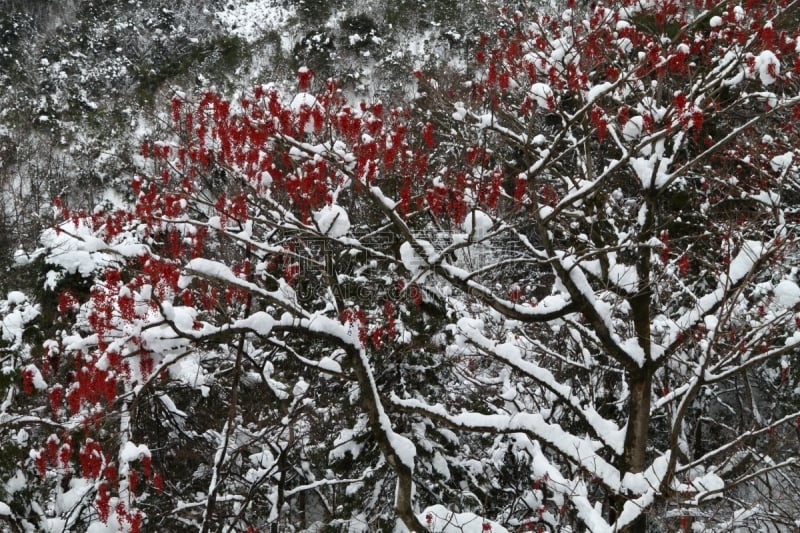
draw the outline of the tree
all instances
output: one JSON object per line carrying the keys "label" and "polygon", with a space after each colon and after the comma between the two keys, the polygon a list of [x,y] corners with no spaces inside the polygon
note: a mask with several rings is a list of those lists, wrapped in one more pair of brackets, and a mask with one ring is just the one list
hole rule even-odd
{"label": "tree", "polygon": [[58,292],[56,330],[16,368],[19,385],[8,385],[4,416],[26,430],[9,435],[30,449],[28,470],[13,473],[56,503],[47,507],[10,497],[6,521],[139,530],[145,519],[152,527],[275,531],[362,521],[369,530],[392,530],[396,517],[411,531],[445,530],[456,525],[488,529],[645,531],[647,516],[657,514],[661,529],[792,528],[798,502],[760,496],[775,483],[798,484],[792,432],[800,422],[792,368],[800,337],[794,211],[797,201],[800,38],[788,20],[798,2],[690,5],[661,1],[566,11],[556,17],[501,10],[496,35],[483,35],[475,54],[476,74],[454,81],[417,71],[415,101],[401,107],[348,101],[334,82],[320,82],[301,67],[295,97],[286,100],[274,85],[257,86],[250,97],[229,101],[213,93],[172,99],[173,136],[142,143],[141,174],[132,178],[133,206],[75,214],[56,204],[65,221],[43,235],[48,285]]}

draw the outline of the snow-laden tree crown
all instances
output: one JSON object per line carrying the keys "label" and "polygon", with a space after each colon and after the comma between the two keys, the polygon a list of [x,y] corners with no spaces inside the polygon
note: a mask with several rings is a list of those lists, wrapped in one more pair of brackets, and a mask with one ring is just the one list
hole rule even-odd
{"label": "snow-laden tree crown", "polygon": [[577,7],[571,2],[550,14],[499,8],[492,31],[475,38],[468,63],[441,70],[420,65],[407,82],[408,97],[359,99],[309,63],[296,69],[296,85],[260,82],[250,91],[176,91],[169,99],[162,129],[143,132],[126,191],[89,210],[74,209],[64,197],[53,202],[57,223],[41,232],[41,249],[17,256],[18,267],[37,279],[38,293],[11,292],[2,304],[4,353],[0,425],[8,443],[0,515],[11,530],[452,531],[789,531],[798,526],[796,439],[800,421],[795,364],[800,338],[797,240],[800,43],[797,2],[677,2],[657,0]]}

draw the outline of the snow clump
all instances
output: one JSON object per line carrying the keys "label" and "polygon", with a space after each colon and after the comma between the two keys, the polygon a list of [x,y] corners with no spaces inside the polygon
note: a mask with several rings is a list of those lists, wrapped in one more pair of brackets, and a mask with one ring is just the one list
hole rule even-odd
{"label": "snow clump", "polygon": [[335,205],[326,205],[319,210],[314,212],[313,216],[314,220],[321,233],[333,238],[339,238],[344,236],[349,232],[351,225],[350,221],[346,212],[341,206]]}

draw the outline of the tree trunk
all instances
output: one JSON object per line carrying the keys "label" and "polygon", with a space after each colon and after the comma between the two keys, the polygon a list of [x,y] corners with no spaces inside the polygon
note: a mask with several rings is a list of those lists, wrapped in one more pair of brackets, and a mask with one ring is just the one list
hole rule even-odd
{"label": "tree trunk", "polygon": [[[627,429],[625,437],[623,461],[621,471],[623,475],[628,472],[633,473],[639,473],[644,470],[650,421],[651,394],[652,382],[651,375],[646,369],[631,375],[629,381],[629,415]],[[638,519],[620,530],[625,533],[644,533],[646,529],[646,515],[641,515]],[[620,501],[620,506],[617,510],[618,514],[622,510]]]}
{"label": "tree trunk", "polygon": [[[640,368],[629,369],[628,385],[629,389],[628,421],[624,444],[621,472],[623,476],[627,473],[640,473],[644,470],[649,433],[653,367],[651,350],[652,284],[651,266],[652,262],[652,248],[646,244],[655,236],[655,197],[651,194],[646,194],[645,199],[647,209],[642,226],[637,238],[639,242],[636,266],[639,285],[637,294],[630,298],[633,321],[638,343],[645,356]],[[643,513],[629,525],[620,530],[626,533],[645,533],[647,528],[646,517]],[[618,504],[617,513],[621,512],[624,498]]]}

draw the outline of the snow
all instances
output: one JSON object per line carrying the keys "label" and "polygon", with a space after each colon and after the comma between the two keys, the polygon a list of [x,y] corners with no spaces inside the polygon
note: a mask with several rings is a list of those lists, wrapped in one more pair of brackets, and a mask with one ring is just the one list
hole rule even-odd
{"label": "snow", "polygon": [[120,449],[119,458],[121,463],[126,463],[140,460],[144,457],[150,457],[150,450],[145,444],[135,445],[130,441],[126,441],[121,450]]}
{"label": "snow", "polygon": [[634,45],[630,38],[626,37],[622,37],[624,38],[617,39],[616,42],[619,52],[624,55],[627,55],[631,53],[634,47]]}
{"label": "snow", "polygon": [[632,491],[637,494],[645,494],[650,490],[658,487],[666,474],[670,457],[670,452],[666,452],[665,454],[658,456],[648,468],[643,473],[627,473],[623,479],[622,483],[622,487]]}
{"label": "snow", "polygon": [[486,113],[479,116],[478,119],[478,127],[482,129],[491,127],[496,125],[497,121],[494,113]]}
{"label": "snow", "polygon": [[[413,472],[415,464],[416,448],[411,440],[397,433],[393,430],[391,422],[388,416],[383,410],[382,406],[380,406],[379,421],[380,428],[384,431],[395,454],[402,464]],[[377,399],[377,390],[375,390],[376,394]]]}
{"label": "snow", "polygon": [[793,160],[794,156],[793,152],[786,152],[786,153],[779,155],[773,157],[770,162],[770,166],[775,172],[782,173],[791,167]]}
{"label": "snow", "polygon": [[623,127],[622,131],[623,139],[628,142],[634,141],[639,139],[644,129],[644,120],[642,116],[634,116],[627,121]]}
{"label": "snow", "polygon": [[119,533],[119,527],[114,524],[114,520],[109,519],[107,524],[99,521],[92,522],[87,529],[86,533]]}
{"label": "snow", "polygon": [[427,240],[418,239],[417,244],[426,252],[427,258],[423,258],[418,255],[411,243],[407,242],[402,243],[400,247],[400,256],[405,268],[414,275],[418,274],[427,266],[435,262],[436,255],[436,251],[433,245]]}
{"label": "snow", "polygon": [[248,458],[253,467],[253,468],[249,470],[246,476],[248,479],[252,479],[252,482],[256,482],[260,479],[264,479],[264,476],[269,474],[269,472],[275,465],[275,459],[273,454],[267,449],[262,449],[262,451],[251,454]]}
{"label": "snow", "polygon": [[[178,360],[173,362],[167,367],[170,377],[185,383],[189,386],[202,390],[206,387],[207,379],[206,373],[200,363],[200,353],[194,353],[188,356],[179,358]],[[176,406],[175,411],[178,411]]]}
{"label": "snow", "polygon": [[758,241],[748,240],[743,242],[739,252],[730,263],[728,274],[720,276],[719,283],[716,289],[698,298],[694,306],[675,321],[675,328],[671,335],[676,335],[680,332],[685,331],[696,323],[721,302],[729,287],[749,275],[753,267],[765,252],[765,244]]}
{"label": "snow", "polygon": [[719,16],[715,15],[711,17],[710,22],[709,20],[710,27],[715,28],[721,27],[723,23],[723,19]]}
{"label": "snow", "polygon": [[10,507],[5,503],[1,501],[0,502],[0,516],[12,516],[12,511]]}
{"label": "snow", "polygon": [[32,365],[27,365],[23,371],[30,372],[33,378],[32,384],[36,390],[40,391],[45,391],[49,388],[41,373],[39,369],[36,365],[30,364]]}
{"label": "snow", "polygon": [[717,328],[719,324],[719,320],[716,316],[712,315],[708,315],[704,317],[703,321],[706,328],[709,333],[709,335],[713,335]]}
{"label": "snow", "polygon": [[[190,341],[186,337],[192,334],[196,336],[206,332],[200,331],[196,331],[192,329],[192,321],[188,319],[175,321],[175,325],[184,332],[182,336],[178,336],[169,324],[162,324],[152,325],[138,333],[141,342],[141,346],[157,354],[163,355],[180,353],[188,347]],[[179,316],[188,317],[188,313],[180,313]],[[125,331],[133,334],[135,330]]]}
{"label": "snow", "polygon": [[586,103],[592,103],[596,100],[602,96],[612,88],[614,84],[610,82],[604,82],[593,86],[586,94]]}
{"label": "snow", "polygon": [[755,68],[763,85],[768,86],[778,81],[780,73],[780,62],[773,52],[768,50],[764,50],[756,57],[755,64]]}
{"label": "snow", "polygon": [[463,102],[458,102],[453,106],[457,109],[452,114],[452,119],[459,121],[463,121],[467,115],[467,111],[465,107]]}
{"label": "snow", "polygon": [[318,365],[320,369],[328,372],[337,373],[341,373],[342,371],[341,365],[335,360],[328,357],[324,357],[319,360]]}
{"label": "snow", "polygon": [[638,276],[634,266],[616,263],[610,266],[608,275],[609,281],[613,282],[616,286],[625,291],[632,292],[636,290],[638,286]]}
{"label": "snow", "polygon": [[78,477],[73,477],[69,482],[69,489],[57,494],[56,503],[57,508],[61,510],[66,515],[72,510],[80,506],[81,503],[89,492],[94,488],[94,482]]}
{"label": "snow", "polygon": [[393,210],[397,206],[399,202],[395,201],[384,195],[383,191],[377,187],[371,187],[370,190],[371,194],[378,200],[379,200],[384,207],[388,210]]}
{"label": "snow", "polygon": [[719,62],[717,70],[724,71],[728,74],[732,73],[733,76],[722,81],[723,85],[729,87],[737,87],[745,78],[747,73],[744,68],[739,68],[739,62],[738,54],[731,51],[727,51]]}
{"label": "snow", "polygon": [[[27,480],[21,469],[17,469],[14,475],[6,481],[5,486],[5,491],[8,496],[13,496],[17,492],[23,489],[27,486]],[[24,441],[20,443],[20,444],[24,444]]]}
{"label": "snow", "polygon": [[780,195],[774,191],[770,190],[762,190],[757,193],[748,195],[750,198],[771,208],[776,207],[780,205]]}
{"label": "snow", "polygon": [[672,158],[660,155],[656,152],[648,157],[635,157],[631,158],[630,163],[641,183],[644,189],[654,188],[659,188],[668,182],[671,175],[667,172],[672,162]]}
{"label": "snow", "polygon": [[10,291],[7,296],[7,301],[11,304],[20,305],[26,302],[27,298],[25,294],[19,291]]}
{"label": "snow", "polygon": [[740,531],[750,529],[745,527],[749,519],[760,514],[762,511],[761,505],[755,505],[749,508],[740,508],[735,510],[732,514],[731,520],[722,524],[719,530],[724,531]]}
{"label": "snow", "polygon": [[438,451],[436,451],[433,458],[432,463],[433,470],[438,474],[445,480],[451,480],[451,475],[447,461]]}
{"label": "snow", "polygon": [[787,309],[793,309],[800,301],[800,287],[794,282],[790,280],[782,280],[774,289],[775,302],[780,306]]}
{"label": "snow", "polygon": [[237,5],[228,2],[227,9],[215,13],[218,20],[230,33],[241,38],[252,45],[260,40],[268,31],[278,29],[286,25],[294,13],[285,8],[285,4],[276,0],[254,0],[241,2]]}
{"label": "snow", "polygon": [[245,318],[236,320],[231,327],[237,329],[249,329],[261,336],[267,336],[271,331],[274,324],[274,321],[271,315],[263,311],[258,311]]}
{"label": "snow", "polygon": [[364,442],[357,442],[355,437],[364,432],[364,426],[363,422],[360,428],[352,429],[346,428],[342,430],[334,441],[333,447],[329,453],[329,460],[334,461],[342,459],[349,453],[354,460],[359,457],[364,446]]}
{"label": "snow", "polygon": [[[395,404],[427,413],[448,420],[450,424],[470,431],[489,430],[495,433],[527,433],[558,450],[564,455],[601,479],[606,484],[612,487],[620,487],[620,473],[596,452],[603,447],[602,443],[570,434],[559,425],[548,423],[540,413],[517,413],[512,415],[500,414],[483,414],[471,412],[465,412],[458,414],[450,414],[441,404],[429,405],[421,401],[412,399],[403,399],[393,396],[392,400]],[[548,462],[547,472],[551,478],[559,474],[557,470],[550,471]]]}
{"label": "snow", "polygon": [[117,257],[138,257],[148,255],[149,251],[147,246],[135,240],[135,236],[126,234],[113,244],[109,244],[95,236],[91,230],[84,224],[68,221],[61,224],[59,230],[51,229],[45,230],[40,238],[42,244],[49,252],[47,256],[47,263],[61,268],[69,273],[77,273],[87,278],[93,273],[107,267],[115,265]]}
{"label": "snow", "polygon": [[731,282],[735,283],[749,275],[755,263],[759,260],[766,250],[765,244],[759,241],[747,240],[742,245],[740,251],[730,263],[729,274]]}
{"label": "snow", "polygon": [[481,333],[485,325],[479,320],[463,318],[458,321],[458,331],[471,343],[485,352],[493,354],[499,359],[545,386],[550,390],[583,414],[584,418],[606,444],[618,453],[622,453],[624,438],[624,432],[612,421],[606,420],[601,416],[590,406],[582,405],[578,396],[573,393],[570,386],[560,383],[555,377],[551,371],[538,365],[533,358],[524,358],[519,348],[513,344],[509,343],[496,344]]}
{"label": "snow", "polygon": [[40,313],[40,309],[38,305],[31,305],[23,293],[17,291],[13,291],[8,294],[6,302],[0,300],[0,316],[2,316],[2,322],[0,322],[0,338],[9,343],[11,348],[16,348],[22,345],[23,340],[23,336],[26,326],[37,318]]}
{"label": "snow", "polygon": [[339,238],[345,236],[350,230],[350,221],[347,212],[340,206],[334,204],[325,206],[313,213],[314,221],[322,234],[334,238]]}
{"label": "snow", "polygon": [[643,367],[645,363],[645,354],[644,349],[640,346],[638,338],[632,337],[624,340],[620,345],[626,353],[639,367]]}
{"label": "snow", "polygon": [[48,517],[43,520],[41,526],[41,530],[47,533],[62,533],[70,530],[67,520],[63,518],[54,518]]}
{"label": "snow", "polygon": [[479,241],[485,238],[490,232],[494,223],[491,217],[485,212],[478,210],[473,210],[466,216],[462,224],[462,229],[468,234],[471,241]]}
{"label": "snow", "polygon": [[309,384],[301,378],[299,379],[292,389],[292,394],[296,397],[304,396],[308,390]]}
{"label": "snow", "polygon": [[720,476],[713,472],[709,472],[701,476],[692,479],[692,485],[698,492],[696,499],[700,499],[705,493],[713,492],[714,494],[705,497],[710,498],[718,498],[722,497],[721,491],[725,488],[725,482]]}
{"label": "snow", "polygon": [[[540,300],[536,306],[505,300],[494,295],[505,294],[505,286],[485,281],[492,278],[483,270],[469,271],[441,263],[442,276],[460,282],[461,286],[479,296],[499,311],[486,313],[480,302],[474,301],[466,304],[451,292],[446,295],[447,315],[457,348],[472,356],[491,358],[496,367],[515,377],[500,376],[498,383],[502,384],[504,399],[490,415],[465,412],[450,414],[439,405],[426,405],[423,398],[413,400],[392,398],[392,402],[402,402],[406,405],[431,411],[429,420],[435,420],[435,416],[446,416],[448,422],[460,424],[465,428],[489,433],[500,432],[508,439],[529,440],[531,448],[539,450],[531,454],[531,467],[538,475],[547,474],[560,483],[556,497],[570,500],[579,516],[591,530],[610,530],[596,505],[596,492],[589,498],[585,483],[596,473],[610,488],[609,493],[622,489],[633,491],[632,500],[625,505],[618,526],[633,519],[658,496],[655,491],[663,474],[664,457],[660,457],[645,473],[626,477],[620,482],[619,472],[612,464],[602,461],[622,452],[624,437],[624,414],[614,413],[615,419],[606,419],[595,410],[592,397],[586,392],[594,383],[580,382],[567,372],[555,375],[546,361],[559,359],[566,364],[573,363],[579,367],[583,360],[588,374],[594,370],[592,355],[597,349],[598,339],[592,331],[593,321],[578,322],[578,306],[571,306],[570,297],[564,287],[558,287]],[[360,363],[367,372],[378,372],[372,349],[362,348],[355,330],[339,323],[332,305],[319,314],[291,305],[290,298],[269,294],[233,272],[222,259],[218,262],[207,259],[194,259],[184,269],[189,275],[206,276],[252,290],[254,295],[267,295],[274,298],[258,302],[258,309],[268,309],[243,318],[228,317],[229,322],[219,327],[197,320],[213,320],[204,313],[177,306],[170,300],[159,302],[163,315],[191,337],[195,323],[200,329],[195,332],[199,336],[226,329],[244,329],[261,336],[276,335],[273,342],[281,338],[292,339],[307,332],[322,332],[360,350]],[[644,364],[644,351],[630,329],[630,312],[618,304],[627,296],[618,292],[632,292],[648,280],[639,280],[634,266],[616,262],[618,258],[607,255],[608,263],[603,263],[607,270],[601,268],[598,256],[589,249],[587,254],[578,260],[573,251],[554,257],[538,258],[531,252],[533,259],[559,261],[578,289],[575,296],[588,304],[582,311],[596,313],[608,327],[613,343],[636,364]],[[722,272],[716,279],[710,276],[708,284],[701,290],[686,279],[685,295],[665,312],[669,317],[664,316],[657,338],[666,345],[686,328],[703,323],[712,334],[719,326],[718,303],[727,301],[732,283],[750,278],[758,258],[768,246],[742,242],[736,237],[736,242],[743,252],[733,259],[727,272]],[[148,308],[146,287],[136,301],[148,315],[134,329],[124,332],[144,341],[143,346],[158,349],[158,365],[166,365],[171,376],[202,386],[213,383],[216,369],[212,367],[208,375],[203,367],[207,353],[187,353],[176,359],[175,347],[191,339],[176,339],[170,328],[157,326],[158,310]],[[634,116],[623,126],[611,133],[622,154],[610,154],[623,162],[617,166],[632,165],[627,171],[633,171],[644,188],[660,187],[672,179],[666,174],[672,161],[665,157],[645,130],[643,116]],[[61,227],[69,232],[47,234],[53,250],[51,264],[86,275],[95,274],[108,264],[120,264],[117,245],[109,246],[82,228],[66,223]],[[577,173],[564,178],[570,188],[568,196],[555,208],[542,206],[542,218],[565,213],[576,218],[583,216],[581,210],[603,184],[616,180],[613,175],[614,163],[601,157],[590,173],[588,167],[581,168],[581,150],[574,148],[566,154],[575,154]],[[229,31],[242,33],[248,41],[263,32],[278,4],[278,0],[245,1],[234,0],[218,18]],[[372,394],[378,405],[378,427],[370,429],[383,432],[398,460],[410,468],[414,467],[416,450],[412,442],[393,428],[393,419],[384,412],[381,404],[392,392],[391,382],[378,389],[370,373],[368,387],[361,383],[351,386],[360,396]],[[352,230],[351,223],[359,212],[347,212],[334,201],[310,214],[320,234],[345,244],[356,239],[344,239]],[[433,530],[447,531],[452,527],[460,531],[483,531],[484,519],[478,515],[470,513],[454,513],[440,505],[426,509],[419,516],[424,524],[429,514],[440,523],[431,524]],[[413,274],[424,274],[428,266],[444,259],[428,241],[402,242],[399,253],[403,265]],[[538,326],[503,324],[501,306],[506,306],[528,319],[540,313],[569,309],[574,312],[563,322],[548,322],[541,326],[542,335],[531,335],[532,339],[515,337],[518,333],[523,337],[528,332],[539,332]],[[773,313],[776,307],[791,309],[800,303],[800,288],[794,277],[776,283],[764,281],[764,298],[774,295],[768,313]],[[453,461],[463,461],[460,457],[446,457],[421,436],[419,441],[434,472],[448,480],[452,474],[449,466],[477,471],[482,468],[479,458],[453,465]],[[460,230],[469,235],[471,240],[481,240],[506,229],[485,212],[476,210],[468,214]],[[325,450],[332,459],[349,452],[358,458],[362,446],[355,439],[365,434],[357,427],[339,432],[333,450]],[[774,84],[779,77],[776,54],[765,51],[757,55],[752,77],[758,76],[764,85]],[[504,121],[503,114],[495,113],[477,117],[469,114],[464,104],[456,104],[454,108],[446,108],[445,115],[451,112],[455,120],[470,120],[462,127],[469,128],[473,120],[482,120],[481,124],[500,130]],[[543,109],[551,109],[555,100],[553,88],[544,82],[519,89]],[[544,159],[557,163],[543,171],[558,173],[560,154],[554,154],[554,159],[549,159],[548,138],[540,133],[531,141],[542,150],[525,145],[541,157],[532,170],[541,170]],[[259,378],[257,372],[249,372],[247,379],[266,381],[285,392],[292,389],[299,397],[315,391],[304,381],[298,381],[293,389],[291,379],[285,385],[269,380],[274,369],[270,368]],[[312,375],[320,369],[342,373],[342,369],[331,349],[329,357],[323,357],[318,361],[295,356]],[[3,338],[13,342],[20,338],[25,322],[19,314],[3,313]],[[792,168],[794,157],[792,152],[774,156],[771,149],[769,155],[764,154],[761,163],[782,174]],[[393,212],[398,202],[386,197],[377,187],[370,191],[398,229],[405,229],[403,218]],[[625,225],[624,231],[635,231],[637,209],[625,204],[626,220],[619,224],[611,207],[607,213],[612,232]],[[531,383],[544,394],[540,412],[526,404],[528,391],[513,386],[519,384],[519,378]],[[257,452],[250,459],[254,467],[248,479],[262,478],[266,473],[263,469],[273,468],[273,457]],[[294,154],[307,159],[317,154],[321,157],[335,157],[330,145],[306,146],[298,143]],[[711,472],[694,478],[694,486],[700,491],[718,490],[723,480]],[[597,102],[605,94],[609,99],[615,84],[603,83],[589,89],[585,94],[586,103]],[[136,461],[147,447],[127,442],[120,453],[121,461]],[[318,104],[312,94],[301,92],[292,99],[290,106],[294,111]],[[630,72],[623,73],[625,83],[619,83],[620,91],[632,91],[619,96],[632,103],[639,95],[625,85],[634,86],[638,81]],[[557,49],[553,56],[569,61],[569,35],[562,40],[552,41],[546,48]],[[559,425],[563,415],[552,409],[551,401],[558,405],[558,409],[567,410],[569,420],[579,419],[580,435],[574,435],[575,426]],[[12,306],[32,308],[23,293],[9,293],[7,303]],[[252,222],[240,238],[248,242],[266,234]],[[76,336],[66,338],[65,346],[92,347],[94,341]],[[627,143],[641,143],[640,151],[632,158],[617,137],[618,132]],[[559,329],[559,335],[571,335],[566,344],[547,338],[548,328]],[[434,423],[430,431],[445,434],[456,445],[460,444],[456,435]],[[705,108],[709,102],[703,100],[703,88],[699,84],[691,94],[698,97],[694,104]],[[764,190],[757,199],[777,205],[781,198]],[[620,258],[628,244],[635,242],[632,238],[619,236]],[[313,229],[295,220],[291,229],[311,234]],[[566,146],[579,140],[557,137],[555,130],[546,133]],[[633,206],[637,199],[626,192],[614,208],[628,201]],[[388,284],[401,273],[395,271],[380,273]],[[398,330],[407,335],[418,334],[409,323],[405,329],[398,323]],[[711,27],[717,27],[725,24],[720,17],[711,17]],[[167,410],[176,414],[180,411],[165,395],[161,400],[172,404]],[[264,340],[248,334],[247,343],[263,344]],[[685,154],[686,150],[676,144],[668,153]],[[474,319],[460,318],[463,314],[485,318],[483,322]],[[581,180],[579,174],[592,174],[592,182]],[[528,251],[536,252],[541,243],[537,239]],[[506,530],[493,523],[488,523],[494,532]],[[590,273],[600,277],[607,272],[607,279],[586,278]],[[647,211],[639,210],[640,223],[646,219]],[[739,71],[731,70],[718,79],[723,80]],[[58,275],[53,273],[47,275],[54,286]],[[276,308],[289,311],[278,319]],[[673,383],[673,391],[685,391],[680,388],[681,383]],[[572,351],[565,353],[558,353],[556,345]],[[623,399],[626,392],[623,385],[617,392]],[[629,23],[620,19],[616,24],[621,28]],[[413,387],[403,392],[410,395],[417,394]],[[596,176],[598,170],[607,165],[601,176]],[[597,391],[597,398],[611,391]],[[783,140],[777,140],[774,147],[783,146]],[[492,408],[492,400],[487,400],[487,411]],[[269,253],[266,246],[255,251]],[[637,113],[649,105],[643,102]],[[549,462],[554,455],[560,456],[557,461]],[[133,356],[130,346],[125,357]],[[566,114],[564,123],[568,125],[570,117]],[[663,301],[660,297],[654,305],[661,305]],[[646,245],[656,249],[657,242]],[[565,462],[571,463],[569,468],[562,468]],[[626,58],[616,57],[623,65]],[[715,78],[711,73],[707,78],[713,82]],[[656,121],[660,120],[657,113],[652,113]],[[35,381],[41,389],[43,380]],[[180,418],[188,418],[185,413],[180,412]],[[568,472],[574,479],[564,479]],[[538,449],[540,442],[547,452]],[[349,494],[356,485],[346,488]],[[558,74],[551,62],[548,66]],[[71,231],[76,237],[64,235]],[[587,247],[591,249],[591,242],[587,239]],[[141,334],[141,328],[147,328],[147,332]],[[347,366],[348,376],[353,367]],[[616,245],[612,236],[610,246]],[[593,225],[595,219],[585,221]],[[701,172],[699,163],[694,168]],[[315,353],[313,357],[320,358],[321,354]],[[431,473],[426,471],[419,479]],[[527,409],[535,412],[518,412]],[[389,410],[393,418],[396,412]],[[581,348],[586,356],[582,359]],[[136,362],[135,355],[129,360]],[[629,42],[624,46],[635,46]],[[674,398],[680,399],[679,392]]]}
{"label": "snow", "polygon": [[552,88],[544,83],[539,82],[532,84],[530,89],[530,93],[539,107],[545,109],[549,109],[554,101],[554,94]]}
{"label": "snow", "polygon": [[622,486],[642,496],[626,501],[615,525],[618,529],[631,523],[642,514],[643,510],[650,507],[659,491],[660,484],[667,472],[670,452],[666,452],[665,454],[657,457],[649,467],[643,473],[635,474],[628,473],[623,480]]}
{"label": "snow", "polygon": [[283,285],[275,292],[269,292],[257,285],[237,276],[228,266],[220,262],[202,258],[194,258],[185,265],[184,270],[187,274],[179,280],[179,287],[184,288],[188,286],[191,281],[191,276],[199,276],[207,278],[216,279],[252,292],[271,299],[276,299],[283,303],[290,305],[288,301],[293,292],[290,287]]}
{"label": "snow", "polygon": [[[295,95],[290,105],[291,109],[296,113],[305,107],[312,108],[316,103],[316,97],[308,92],[300,92]],[[313,125],[307,125],[307,129],[306,133],[311,133],[313,130]]]}
{"label": "snow", "polygon": [[[493,533],[509,533],[509,531],[496,522],[485,519],[474,513],[469,512],[456,513],[439,504],[425,508],[416,518],[433,533],[485,533],[489,531]],[[408,533],[407,529],[399,522],[394,533]]]}

